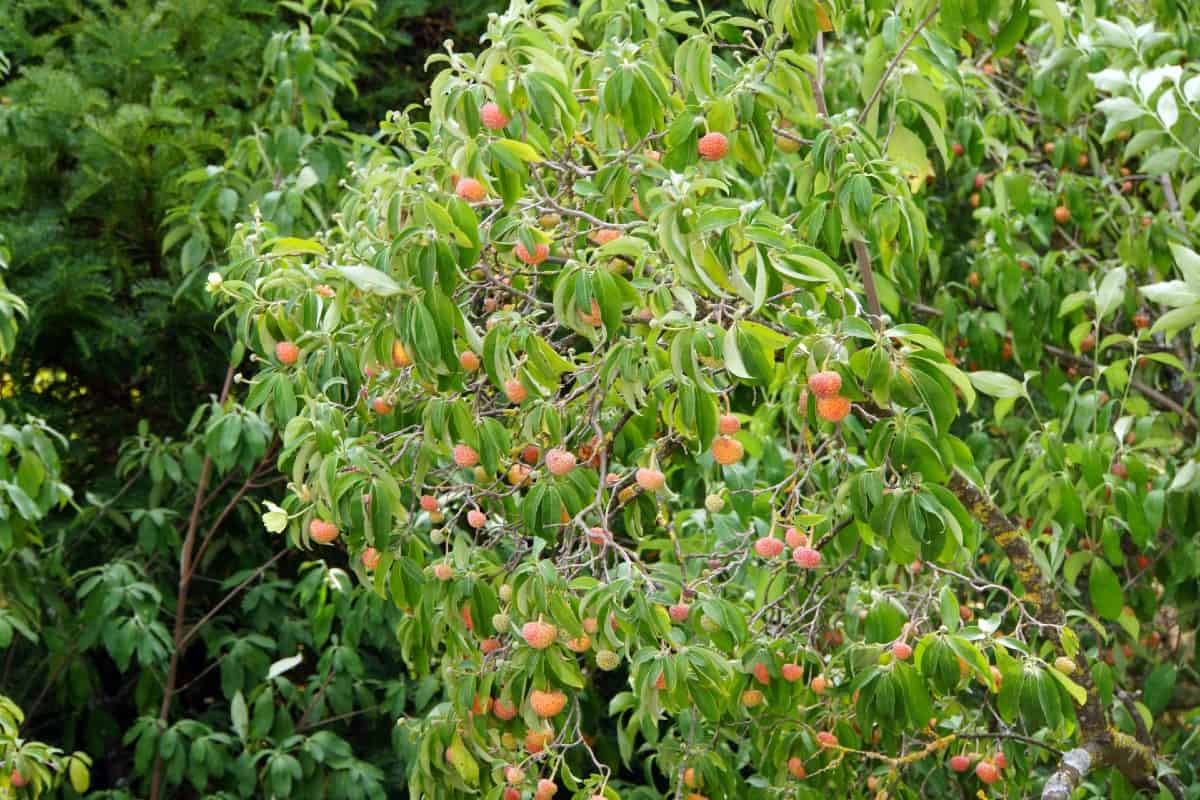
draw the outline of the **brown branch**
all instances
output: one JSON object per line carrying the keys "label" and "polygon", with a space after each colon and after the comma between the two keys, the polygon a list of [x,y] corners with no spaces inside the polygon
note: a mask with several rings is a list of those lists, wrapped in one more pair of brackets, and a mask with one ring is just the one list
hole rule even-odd
{"label": "brown branch", "polygon": [[255,571],[236,586],[229,592],[194,625],[189,629],[180,642],[179,647],[185,647],[204,625],[214,617],[244,589],[287,553],[289,549],[285,548],[278,552],[269,560],[258,567]]}
{"label": "brown branch", "polygon": [[882,311],[874,278],[866,242],[861,239],[855,239],[853,245],[858,267],[862,281],[870,318],[876,332],[882,332],[883,327]]}
{"label": "brown branch", "polygon": [[940,3],[935,3],[928,13],[917,25],[904,42],[885,70],[872,95],[859,115],[857,121],[859,125],[864,124],[871,110],[878,101],[887,83],[908,49],[926,25],[930,23],[940,9]]}
{"label": "brown branch", "polygon": [[[205,502],[205,494],[212,474],[212,459],[209,454],[204,459],[194,498],[180,557],[180,573],[176,603],[173,639],[174,645],[170,659],[159,714],[159,724],[165,724],[168,717],[178,678],[178,670],[184,632],[185,614],[192,569],[192,555],[201,515]],[[159,800],[162,787],[163,765],[161,754],[156,754],[151,779],[150,800]],[[229,395],[236,365],[229,364],[218,402],[223,405]]]}

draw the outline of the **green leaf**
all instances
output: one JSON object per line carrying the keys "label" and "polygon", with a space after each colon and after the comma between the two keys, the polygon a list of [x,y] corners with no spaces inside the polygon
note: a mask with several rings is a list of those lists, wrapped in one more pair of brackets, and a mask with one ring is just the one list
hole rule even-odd
{"label": "green leaf", "polygon": [[321,244],[315,241],[293,237],[282,237],[272,241],[269,246],[270,253],[277,255],[299,255],[303,254],[320,255],[325,255],[327,251]]}
{"label": "green leaf", "polygon": [[359,266],[339,266],[338,271],[361,291],[386,296],[395,295],[401,291],[401,287],[387,274],[371,267]]}
{"label": "green leaf", "polygon": [[968,373],[969,380],[977,390],[986,395],[999,398],[1016,398],[1026,396],[1025,389],[1022,384],[1010,376],[1003,373],[987,371],[978,371]]}
{"label": "green leaf", "polygon": [[1091,565],[1089,576],[1089,595],[1093,609],[1104,618],[1114,621],[1118,619],[1124,605],[1124,598],[1120,582],[1116,574],[1103,558],[1095,558]]}

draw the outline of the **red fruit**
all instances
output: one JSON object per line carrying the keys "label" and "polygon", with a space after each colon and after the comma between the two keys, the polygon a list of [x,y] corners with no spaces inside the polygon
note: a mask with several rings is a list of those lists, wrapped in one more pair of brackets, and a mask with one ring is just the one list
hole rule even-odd
{"label": "red fruit", "polygon": [[1147,556],[1143,554],[1139,554],[1135,559],[1138,570],[1145,570],[1150,566],[1151,562]]}
{"label": "red fruit", "polygon": [[643,468],[639,468],[635,474],[635,479],[638,485],[645,491],[655,492],[663,488],[665,484],[665,477],[662,472],[653,469]]}
{"label": "red fruit", "polygon": [[612,541],[611,534],[601,527],[597,526],[593,526],[589,531],[588,537],[590,542],[595,545],[600,546],[606,545]]}
{"label": "red fruit", "polygon": [[338,537],[339,533],[337,527],[331,522],[319,519],[313,519],[310,523],[309,530],[311,538],[315,541],[321,544],[328,544],[334,541]]}
{"label": "red fruit", "polygon": [[448,581],[454,576],[454,568],[448,563],[443,561],[434,565],[433,571],[436,578],[441,581]]}
{"label": "red fruit", "polygon": [[983,189],[986,184],[986,175],[982,172],[976,174],[974,180],[974,185],[977,190]]}
{"label": "red fruit", "polygon": [[810,547],[796,547],[793,552],[793,559],[802,569],[813,569],[819,566],[821,562],[821,555],[819,551]]}
{"label": "red fruit", "polygon": [[521,460],[530,465],[534,465],[540,460],[540,448],[532,444],[524,447],[521,454]]}
{"label": "red fruit", "polygon": [[277,360],[284,365],[292,365],[296,363],[298,359],[300,351],[297,345],[290,341],[280,341],[275,346],[275,352]]}
{"label": "red fruit", "polygon": [[520,800],[520,794],[519,790],[511,786],[509,786],[504,789],[503,796],[503,800]]}
{"label": "red fruit", "polygon": [[1001,751],[997,751],[993,758],[993,762],[998,769],[1003,769],[1008,767],[1008,761],[1005,754]]}
{"label": "red fruit", "polygon": [[574,454],[562,448],[553,448],[546,453],[545,459],[547,468],[553,475],[560,476],[568,474],[576,465],[576,458]]}
{"label": "red fruit", "polygon": [[752,672],[756,680],[764,686],[770,684],[770,674],[767,665],[761,662],[759,662],[754,665]]}
{"label": "red fruit", "polygon": [[1070,221],[1071,215],[1070,209],[1063,205],[1059,205],[1054,210],[1054,218],[1057,223],[1064,225]]}
{"label": "red fruit", "polygon": [[722,159],[728,151],[728,139],[724,134],[717,132],[711,132],[700,138],[698,142],[698,152],[703,159],[711,161],[716,161]]}
{"label": "red fruit", "polygon": [[507,126],[511,120],[500,108],[495,102],[488,102],[483,105],[480,110],[480,114],[481,120],[485,126],[491,130],[499,130]]}
{"label": "red fruit", "polygon": [[756,553],[760,556],[766,558],[775,558],[783,552],[785,546],[783,541],[770,536],[765,536],[758,539],[755,543],[754,548]]}
{"label": "red fruit", "polygon": [[811,680],[810,687],[816,695],[823,695],[828,685],[827,680],[821,675],[817,675]]}
{"label": "red fruit", "polygon": [[721,436],[714,440],[712,447],[713,458],[719,465],[731,465],[740,461],[744,454],[744,447],[737,439],[727,436]]}
{"label": "red fruit", "polygon": [[800,680],[803,676],[803,671],[801,667],[794,663],[787,663],[782,666],[781,673],[784,680],[790,683],[794,683]]}
{"label": "red fruit", "polygon": [[845,418],[849,413],[851,409],[851,403],[847,398],[839,396],[833,397],[819,398],[817,404],[817,412],[818,416],[830,422],[839,422]]}
{"label": "red fruit", "polygon": [[481,182],[473,178],[463,178],[458,181],[455,186],[455,193],[462,199],[468,202],[478,202],[483,200],[486,196],[486,190]]}
{"label": "red fruit", "polygon": [[806,776],[806,771],[802,760],[798,757],[792,757],[788,759],[787,766],[789,772],[794,778],[801,779]]}
{"label": "red fruit", "polygon": [[412,361],[402,343],[398,341],[393,342],[391,351],[393,366],[397,368],[404,367],[410,365]]}
{"label": "red fruit", "polygon": [[961,157],[964,154],[965,150],[964,146],[960,143],[956,142],[952,144],[952,150],[955,156]]}
{"label": "red fruit", "polygon": [[517,258],[528,265],[536,265],[545,261],[549,254],[549,245],[539,242],[535,244],[534,252],[531,254],[523,243],[518,243],[514,249],[514,253]]}
{"label": "red fruit", "polygon": [[690,614],[690,608],[688,604],[681,602],[670,606],[668,610],[669,614],[671,620],[678,623],[686,622]]}
{"label": "red fruit", "polygon": [[599,327],[603,322],[601,310],[596,300],[592,299],[589,312],[580,311],[578,315],[581,321],[593,327]]}
{"label": "red fruit", "polygon": [[380,561],[381,555],[374,547],[366,547],[361,556],[362,563],[367,570],[374,570]]}
{"label": "red fruit", "polygon": [[897,660],[906,661],[912,656],[913,648],[905,642],[896,642],[892,647],[892,653]]}
{"label": "red fruit", "polygon": [[1128,471],[1126,466],[1121,461],[1115,461],[1110,468],[1110,473],[1114,476],[1120,479],[1126,479]]}
{"label": "red fruit", "polygon": [[18,770],[14,769],[10,775],[10,784],[14,787],[21,788],[27,785],[28,781]]}
{"label": "red fruit", "polygon": [[961,755],[955,755],[950,758],[949,763],[951,770],[957,773],[962,773],[967,771],[970,767],[970,761],[969,757],[959,754]]}
{"label": "red fruit", "polygon": [[514,704],[501,698],[497,698],[494,703],[492,708],[492,712],[499,720],[506,721],[513,719],[517,713],[517,709]]}
{"label": "red fruit", "polygon": [[999,780],[999,772],[993,764],[987,761],[982,761],[976,765],[975,772],[977,777],[985,784],[993,784]]}
{"label": "red fruit", "polygon": [[719,417],[718,427],[719,433],[726,436],[731,435],[739,431],[741,427],[741,423],[737,416],[732,414],[724,414]]}
{"label": "red fruit", "polygon": [[554,717],[563,711],[567,702],[567,696],[562,691],[548,691],[532,690],[530,697],[530,706],[539,717],[546,718]]}
{"label": "red fruit", "polygon": [[467,518],[468,524],[473,528],[482,528],[486,523],[487,519],[486,515],[481,510],[472,508],[468,513]]}
{"label": "red fruit", "polygon": [[1079,347],[1081,352],[1089,352],[1094,349],[1096,340],[1094,334],[1088,333],[1081,339]]}
{"label": "red fruit", "polygon": [[499,639],[494,637],[490,637],[481,641],[480,646],[481,651],[486,655],[491,653],[501,648],[501,643]]}
{"label": "red fruit", "polygon": [[548,800],[556,794],[558,788],[555,782],[548,779],[543,778],[538,781],[535,793],[535,797],[539,800]]}
{"label": "red fruit", "polygon": [[839,373],[832,371],[822,371],[809,376],[807,383],[809,389],[817,398],[826,398],[838,396],[842,385],[842,379]]}
{"label": "red fruit", "polygon": [[476,450],[468,445],[464,444],[455,445],[453,452],[453,458],[456,465],[463,468],[471,468],[478,464],[479,460],[479,456]]}
{"label": "red fruit", "polygon": [[553,739],[553,730],[531,730],[526,734],[525,741],[525,745],[528,752],[534,754],[542,752]]}
{"label": "red fruit", "polygon": [[810,543],[808,536],[797,529],[793,527],[789,527],[785,533],[785,540],[788,547],[793,548],[806,546]]}
{"label": "red fruit", "polygon": [[511,403],[520,405],[527,398],[528,394],[527,390],[521,382],[513,377],[504,382],[504,392],[507,398]]}
{"label": "red fruit", "polygon": [[468,631],[473,631],[474,627],[470,609],[469,606],[464,605],[460,611],[460,615],[463,620],[464,624]]}
{"label": "red fruit", "polygon": [[428,495],[421,496],[419,501],[421,509],[431,513],[437,511],[439,508],[439,503],[435,497]]}
{"label": "red fruit", "polygon": [[839,743],[837,736],[831,732],[826,731],[822,731],[817,734],[816,738],[819,745],[823,748],[828,748],[837,747]]}
{"label": "red fruit", "polygon": [[588,237],[591,241],[598,245],[604,245],[617,239],[622,236],[622,231],[612,228],[599,228],[590,233]]}
{"label": "red fruit", "polygon": [[557,629],[553,625],[540,621],[532,621],[524,624],[522,628],[522,636],[530,647],[541,650],[549,648],[555,641],[557,637]]}
{"label": "red fruit", "polygon": [[386,415],[391,413],[393,409],[391,405],[382,397],[376,397],[372,402],[372,407],[375,412],[380,415]]}
{"label": "red fruit", "polygon": [[1150,320],[1147,314],[1143,312],[1138,312],[1133,316],[1132,321],[1135,328],[1140,329],[1144,329],[1150,325]]}
{"label": "red fruit", "polygon": [[475,371],[482,365],[478,355],[471,351],[467,350],[462,352],[459,357],[460,364],[466,371]]}
{"label": "red fruit", "polygon": [[666,690],[665,674],[660,673],[657,678],[655,684],[655,688],[659,690]]}
{"label": "red fruit", "polygon": [[516,785],[522,783],[525,778],[525,773],[523,769],[514,765],[506,766],[504,771],[505,781],[511,785]]}
{"label": "red fruit", "polygon": [[960,606],[959,612],[960,618],[963,622],[970,622],[973,618],[973,612],[971,608],[967,606]]}

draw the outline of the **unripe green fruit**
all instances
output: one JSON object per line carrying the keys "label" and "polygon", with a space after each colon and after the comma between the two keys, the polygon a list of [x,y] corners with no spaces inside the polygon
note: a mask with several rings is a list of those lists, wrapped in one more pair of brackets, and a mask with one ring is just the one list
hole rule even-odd
{"label": "unripe green fruit", "polygon": [[708,615],[703,615],[700,620],[700,625],[703,630],[709,633],[713,633],[721,629],[718,622]]}
{"label": "unripe green fruit", "polygon": [[432,544],[439,545],[445,541],[445,537],[442,531],[438,530],[435,530],[430,533],[430,540]]}
{"label": "unripe green fruit", "polygon": [[499,599],[504,602],[510,602],[512,595],[512,587],[508,584],[502,584],[499,590]]}
{"label": "unripe green fruit", "polygon": [[705,500],[705,506],[709,513],[718,513],[723,510],[725,503],[724,499],[719,495],[714,493],[707,496]]}
{"label": "unripe green fruit", "polygon": [[492,620],[493,628],[498,632],[504,632],[508,630],[510,626],[510,617],[506,614],[501,612],[493,615]]}
{"label": "unripe green fruit", "polygon": [[596,656],[597,665],[602,669],[606,671],[610,671],[616,668],[620,662],[620,656],[616,653],[610,650],[605,649],[599,651]]}
{"label": "unripe green fruit", "polygon": [[1064,656],[1061,656],[1055,659],[1054,664],[1055,669],[1066,675],[1070,675],[1074,673],[1076,669],[1076,663],[1071,659]]}

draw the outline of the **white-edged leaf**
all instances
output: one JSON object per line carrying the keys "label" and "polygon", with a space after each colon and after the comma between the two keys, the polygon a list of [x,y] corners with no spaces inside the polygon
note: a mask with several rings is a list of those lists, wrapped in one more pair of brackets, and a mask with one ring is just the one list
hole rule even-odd
{"label": "white-edged leaf", "polygon": [[1103,320],[1119,306],[1123,297],[1127,278],[1127,272],[1124,266],[1110,271],[1106,274],[1098,291],[1096,304],[1098,317]]}
{"label": "white-edged leaf", "polygon": [[302,655],[298,654],[293,656],[275,661],[270,667],[266,679],[270,680],[289,671],[302,662],[303,658]]}

